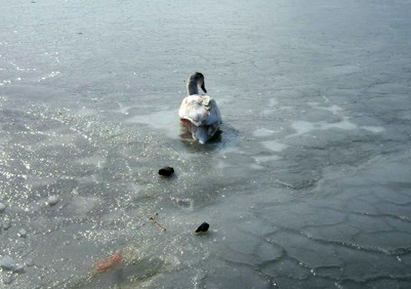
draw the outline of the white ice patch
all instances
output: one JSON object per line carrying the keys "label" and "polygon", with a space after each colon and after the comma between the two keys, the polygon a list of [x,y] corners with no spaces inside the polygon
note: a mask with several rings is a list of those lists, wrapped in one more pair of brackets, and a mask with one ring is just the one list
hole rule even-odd
{"label": "white ice patch", "polygon": [[272,98],[270,99],[269,100],[269,104],[267,105],[271,106],[275,106],[278,105],[278,102],[276,98]]}
{"label": "white ice patch", "polygon": [[166,131],[166,135],[172,138],[177,138],[179,134],[178,132],[179,124],[179,118],[177,114],[176,110],[170,109],[169,110],[165,110],[146,115],[137,115],[130,118],[126,120],[126,122],[133,123],[139,123],[146,124],[153,127],[157,129],[161,129]]}
{"label": "white ice patch", "polygon": [[259,128],[253,132],[253,135],[256,137],[267,137],[272,135],[277,132],[275,131],[264,128]]}
{"label": "white ice patch", "polygon": [[93,155],[94,156],[86,157],[82,158],[78,160],[76,160],[76,162],[82,165],[89,165],[94,166],[98,168],[101,168],[106,163],[106,159],[105,158],[101,156]]}
{"label": "white ice patch", "polygon": [[177,205],[182,208],[192,211],[193,209],[193,205],[194,203],[192,199],[188,198],[182,198],[170,197],[171,200]]}
{"label": "white ice patch", "polygon": [[38,81],[40,82],[50,78],[53,78],[59,75],[61,73],[58,71],[52,71],[52,72],[45,76],[40,78]]}
{"label": "white ice patch", "polygon": [[99,198],[93,197],[83,197],[77,196],[73,198],[72,203],[73,208],[72,208],[75,215],[84,215],[92,211],[101,200]]}
{"label": "white ice patch", "polygon": [[272,155],[270,156],[264,156],[254,157],[255,161],[258,163],[263,163],[267,162],[276,161],[280,159],[280,157],[276,155]]}
{"label": "white ice patch", "polygon": [[342,121],[334,123],[319,123],[319,128],[322,130],[326,130],[334,128],[345,130],[353,130],[358,128],[358,125],[355,124],[349,121],[348,118],[344,118]]}
{"label": "white ice patch", "polygon": [[273,140],[269,141],[264,141],[262,142],[263,146],[264,146],[268,149],[275,152],[280,152],[288,147],[287,145],[283,144]]}
{"label": "white ice patch", "polygon": [[224,150],[225,154],[227,154],[231,153],[243,155],[247,153],[246,152],[242,150],[237,147],[226,147],[228,148]]}
{"label": "white ice patch", "polygon": [[261,170],[265,169],[264,166],[262,166],[258,164],[252,164],[248,166],[250,167],[250,168],[254,170]]}
{"label": "white ice patch", "polygon": [[348,130],[363,129],[375,133],[382,133],[385,129],[381,127],[371,126],[360,126],[350,121],[349,117],[342,115],[341,112],[344,109],[341,107],[336,105],[326,106],[327,107],[320,106],[318,102],[312,102],[308,104],[317,109],[325,110],[330,112],[335,115],[341,116],[341,121],[332,123],[318,122],[296,121],[290,126],[297,132],[287,137],[292,137],[309,133],[315,130],[323,130],[336,129]]}
{"label": "white ice patch", "polygon": [[359,127],[365,130],[367,130],[374,133],[381,133],[385,131],[386,130],[382,127],[372,126],[363,126]]}
{"label": "white ice patch", "polygon": [[353,123],[345,116],[342,121],[334,123],[326,123],[320,122],[314,123],[303,121],[298,121],[294,122],[291,126],[296,132],[288,137],[292,137],[309,133],[315,130],[327,130],[336,128],[337,129],[348,130],[363,129],[375,133],[380,133],[386,130],[382,127],[370,126],[359,126]]}
{"label": "white ice patch", "polygon": [[318,109],[322,109],[328,111],[329,111],[334,114],[339,114],[339,112],[343,110],[342,108],[336,105],[332,105],[328,107],[323,107],[317,106]]}
{"label": "white ice patch", "polygon": [[315,123],[312,123],[304,121],[297,121],[293,123],[292,122],[291,127],[297,132],[292,136],[299,135],[300,135],[308,133],[316,129],[318,129]]}
{"label": "white ice patch", "polygon": [[230,167],[231,165],[227,162],[222,160],[218,160],[216,166],[216,168],[221,170],[223,171],[225,169]]}
{"label": "white ice patch", "polygon": [[81,116],[88,116],[95,115],[99,112],[95,109],[92,109],[88,107],[83,107],[77,111],[77,114]]}
{"label": "white ice patch", "polygon": [[139,109],[143,108],[147,108],[148,111],[154,107],[151,105],[145,105],[140,103],[138,106],[125,106],[121,103],[118,103],[120,108],[116,110],[114,110],[115,112],[127,115],[131,114],[130,113],[130,111],[132,111],[138,108]]}

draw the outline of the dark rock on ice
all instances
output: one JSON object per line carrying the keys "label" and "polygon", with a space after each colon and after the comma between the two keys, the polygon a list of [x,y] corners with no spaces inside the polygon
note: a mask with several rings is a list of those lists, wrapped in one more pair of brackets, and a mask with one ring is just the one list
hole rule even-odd
{"label": "dark rock on ice", "polygon": [[163,167],[165,168],[160,169],[158,173],[160,173],[158,174],[164,176],[168,177],[170,176],[174,173],[174,169],[171,167]]}
{"label": "dark rock on ice", "polygon": [[209,227],[209,224],[205,222],[203,223],[199,226],[195,232],[197,233],[204,232],[208,231]]}

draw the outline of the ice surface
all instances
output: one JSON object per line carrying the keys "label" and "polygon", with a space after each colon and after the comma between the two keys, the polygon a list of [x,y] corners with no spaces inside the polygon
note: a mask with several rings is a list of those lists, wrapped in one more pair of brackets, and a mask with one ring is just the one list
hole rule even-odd
{"label": "ice surface", "polygon": [[[51,1],[17,1],[2,3],[0,24],[0,288],[300,288],[411,288],[410,270],[411,202],[411,112],[410,81],[411,44],[410,1],[301,1],[124,1]],[[181,132],[177,113],[189,74],[198,70],[204,73],[207,90],[216,99],[224,119],[221,134],[209,144],[199,145]],[[105,273],[98,273],[95,265],[119,255],[122,260]],[[166,165],[175,168],[175,177],[168,179],[158,177],[158,170]],[[206,235],[197,236],[193,232],[204,220],[212,226]],[[166,231],[151,221],[153,217]]]}
{"label": "ice surface", "polygon": [[14,259],[12,257],[5,255],[7,256],[3,256],[0,261],[0,265],[3,269],[8,270],[14,270],[14,269],[16,265]]}

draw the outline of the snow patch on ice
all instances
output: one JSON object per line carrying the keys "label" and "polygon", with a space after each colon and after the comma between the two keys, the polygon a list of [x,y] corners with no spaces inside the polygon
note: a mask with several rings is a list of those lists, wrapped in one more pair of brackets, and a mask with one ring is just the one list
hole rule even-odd
{"label": "snow patch on ice", "polygon": [[264,141],[262,142],[263,146],[272,151],[276,152],[280,152],[288,147],[286,144],[283,144],[274,140],[269,140],[271,141]]}

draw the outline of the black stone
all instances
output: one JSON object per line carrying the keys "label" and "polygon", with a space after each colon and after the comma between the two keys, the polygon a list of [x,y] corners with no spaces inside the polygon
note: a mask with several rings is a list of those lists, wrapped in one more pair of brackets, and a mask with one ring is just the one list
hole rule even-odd
{"label": "black stone", "polygon": [[160,169],[158,173],[160,173],[158,174],[164,176],[168,177],[170,176],[174,173],[174,169],[171,167],[163,167],[165,168]]}
{"label": "black stone", "polygon": [[208,231],[209,228],[209,224],[205,222],[203,223],[199,226],[195,232],[197,233],[202,232],[204,232]]}

